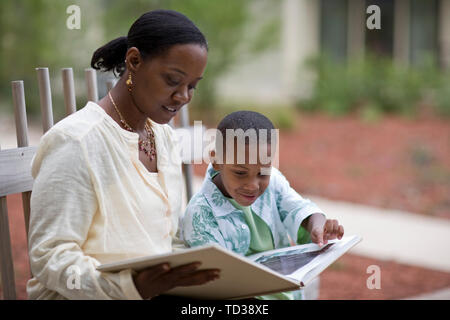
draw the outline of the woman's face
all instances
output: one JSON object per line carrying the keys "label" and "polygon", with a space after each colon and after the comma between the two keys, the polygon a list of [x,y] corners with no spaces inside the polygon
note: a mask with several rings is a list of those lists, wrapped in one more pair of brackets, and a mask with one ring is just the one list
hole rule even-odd
{"label": "woman's face", "polygon": [[[164,54],[142,60],[138,59],[139,62],[132,71],[132,95],[137,106],[140,110],[154,121],[161,124],[168,123],[184,105],[190,102],[197,84],[202,78],[207,62],[207,50],[203,46],[196,44],[185,44],[181,45],[175,45],[168,49]],[[133,56],[127,57],[127,60],[133,62]]]}

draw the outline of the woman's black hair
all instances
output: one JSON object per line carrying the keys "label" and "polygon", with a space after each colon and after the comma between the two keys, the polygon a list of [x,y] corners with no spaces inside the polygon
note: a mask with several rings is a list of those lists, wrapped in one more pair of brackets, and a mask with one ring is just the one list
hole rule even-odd
{"label": "woman's black hair", "polygon": [[179,44],[198,44],[208,49],[207,41],[201,31],[197,28],[195,24],[184,15],[178,12],[170,10],[154,10],[144,14],[134,22],[129,31],[127,37],[120,37],[109,42],[95,51],[91,60],[91,66],[95,69],[105,71],[112,71],[122,76],[126,68],[125,63],[125,56],[128,49],[132,47],[138,48],[143,58],[150,57],[154,57],[162,54],[172,46]]}

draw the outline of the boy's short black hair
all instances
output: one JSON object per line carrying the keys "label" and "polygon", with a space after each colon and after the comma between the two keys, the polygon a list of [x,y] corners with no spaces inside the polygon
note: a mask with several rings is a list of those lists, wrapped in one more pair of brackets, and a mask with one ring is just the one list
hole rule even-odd
{"label": "boy's short black hair", "polygon": [[[252,137],[257,140],[253,140],[259,145],[262,143],[266,143],[274,147],[277,137],[277,133],[273,124],[266,116],[258,112],[243,110],[245,111],[237,111],[229,114],[222,119],[217,128],[216,137],[216,152],[223,149],[229,138],[230,133],[236,138],[232,141],[242,141],[239,144],[243,142],[247,145],[252,141]],[[237,138],[239,135],[241,139]],[[259,140],[264,139],[265,141]]]}
{"label": "boy's short black hair", "polygon": [[[236,130],[240,129],[245,132],[250,129],[255,129],[259,138],[259,133],[261,129],[266,129],[269,133],[275,128],[273,124],[267,117],[260,113],[252,111],[237,111],[227,115],[222,119],[217,128],[222,134],[224,138],[226,135],[226,130],[229,129]],[[270,134],[268,135],[270,139]]]}

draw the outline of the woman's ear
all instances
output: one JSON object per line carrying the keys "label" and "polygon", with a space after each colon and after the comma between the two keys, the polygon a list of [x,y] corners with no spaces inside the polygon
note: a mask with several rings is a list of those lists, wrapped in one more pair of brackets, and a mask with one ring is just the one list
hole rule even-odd
{"label": "woman's ear", "polygon": [[127,50],[126,57],[126,67],[129,71],[134,73],[139,67],[141,63],[142,65],[143,60],[139,50],[135,47],[132,47]]}

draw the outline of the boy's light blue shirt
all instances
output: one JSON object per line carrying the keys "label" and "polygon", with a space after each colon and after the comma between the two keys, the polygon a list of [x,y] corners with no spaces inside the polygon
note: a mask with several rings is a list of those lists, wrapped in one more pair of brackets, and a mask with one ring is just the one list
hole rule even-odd
{"label": "boy's light blue shirt", "polygon": [[[250,232],[244,217],[243,211],[236,208],[226,198],[213,182],[211,178],[216,171],[209,165],[200,191],[192,197],[187,207],[183,220],[181,237],[188,246],[197,246],[209,243],[216,243],[243,256],[248,252],[250,244]],[[289,183],[279,170],[272,167],[269,186],[265,191],[251,206],[252,211],[261,218],[271,230],[275,248],[286,247],[290,245],[288,233],[291,239],[297,239],[299,228],[303,220],[313,213],[324,213],[318,206],[311,201],[300,196],[295,190],[290,187]]]}

